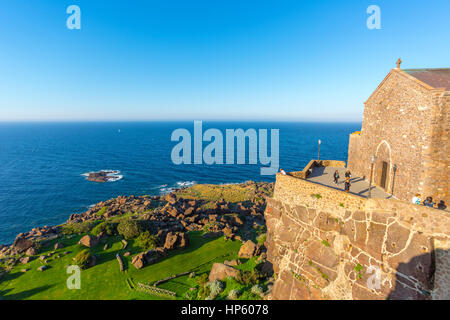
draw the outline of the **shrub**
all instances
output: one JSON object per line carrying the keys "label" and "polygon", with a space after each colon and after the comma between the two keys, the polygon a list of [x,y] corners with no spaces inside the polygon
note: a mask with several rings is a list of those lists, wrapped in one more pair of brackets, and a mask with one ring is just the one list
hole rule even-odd
{"label": "shrub", "polygon": [[263,294],[263,290],[264,291],[262,286],[257,284],[253,286],[252,286],[251,290],[251,294],[252,292],[253,294],[261,296]]}
{"label": "shrub", "polygon": [[124,219],[119,222],[117,229],[118,233],[128,240],[137,237],[140,233],[138,222],[134,220]]}
{"label": "shrub", "polygon": [[224,287],[222,282],[218,280],[216,280],[212,282],[208,284],[208,285],[210,289],[210,296],[213,298],[217,297],[223,290]]}
{"label": "shrub", "polygon": [[97,216],[101,216],[106,212],[107,208],[105,205],[104,207],[103,207],[98,211],[95,213]]}
{"label": "shrub", "polygon": [[239,298],[240,294],[241,294],[239,290],[235,289],[234,289],[230,291],[227,297],[229,298],[227,299],[233,300],[237,300]]}
{"label": "shrub", "polygon": [[82,269],[86,269],[90,266],[91,260],[92,262],[93,257],[89,249],[84,249],[77,254],[75,258],[75,264],[79,266]]}
{"label": "shrub", "polygon": [[208,274],[206,273],[201,274],[198,278],[197,276],[196,280],[197,284],[201,287],[204,287],[208,281]]}
{"label": "shrub", "polygon": [[240,276],[237,277],[238,282],[244,285],[248,286],[252,285],[257,284],[259,283],[261,278],[263,278],[263,276],[258,270],[254,269],[251,271],[246,271],[242,272]]}
{"label": "shrub", "polygon": [[135,242],[135,244],[139,247],[144,250],[149,250],[157,247],[158,245],[158,239],[155,235],[151,235],[149,231],[144,231],[146,232],[140,233]]}
{"label": "shrub", "polygon": [[209,286],[202,286],[204,287],[199,287],[199,289],[197,295],[198,299],[206,299],[207,297],[211,298],[210,294],[210,290]]}
{"label": "shrub", "polygon": [[260,234],[256,239],[258,244],[263,245],[264,245],[266,241],[267,235],[265,232],[264,234]]}
{"label": "shrub", "polygon": [[117,233],[117,224],[110,222],[108,222],[104,221],[97,225],[91,230],[91,234],[95,236],[97,236],[101,233],[104,232],[108,235],[111,236]]}
{"label": "shrub", "polygon": [[217,224],[217,222],[212,221],[208,223],[203,226],[203,232],[205,233],[209,233],[207,232],[213,231]]}
{"label": "shrub", "polygon": [[82,233],[88,233],[101,221],[97,220],[95,221],[87,221],[78,223],[74,222],[70,223],[67,223],[62,226],[62,233],[65,235],[75,234]]}
{"label": "shrub", "polygon": [[266,230],[265,226],[261,225],[255,225],[254,228],[255,231],[258,236],[259,236],[265,233],[266,231]]}

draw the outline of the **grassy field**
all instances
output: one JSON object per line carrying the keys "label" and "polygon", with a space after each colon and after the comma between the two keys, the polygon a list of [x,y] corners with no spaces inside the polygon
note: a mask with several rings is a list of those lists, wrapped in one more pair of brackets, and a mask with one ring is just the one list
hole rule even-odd
{"label": "grassy field", "polygon": [[[260,200],[261,198],[257,193],[257,188],[253,185],[236,185],[232,184],[228,185],[219,185],[199,184],[177,192],[177,195],[186,199],[199,199],[205,202],[205,203],[202,207],[206,209],[211,208],[216,200],[217,201],[222,199],[231,204],[231,207],[237,203],[250,204],[252,200]],[[259,191],[269,196],[272,196],[273,191],[266,188],[260,188]]]}
{"label": "grassy field", "polygon": [[[133,246],[133,241],[129,241],[128,247],[124,250],[119,237],[109,237],[90,251],[97,256],[97,263],[94,267],[81,271],[81,290],[69,290],[66,285],[67,278],[71,275],[66,273],[67,267],[73,263],[72,258],[83,249],[77,242],[82,236],[64,237],[57,240],[65,244],[63,249],[52,250],[55,240],[49,243],[48,247],[41,248],[40,255],[55,252],[48,262],[49,269],[42,272],[35,269],[43,264],[37,256],[29,263],[25,265],[19,264],[0,279],[0,299],[128,299],[163,299],[163,298],[134,290],[127,283],[127,279],[131,279],[133,283],[151,284],[155,281],[177,274],[189,271],[195,271],[198,276],[205,272],[209,272],[213,263],[236,258],[241,244],[239,241],[225,241],[223,237],[215,239],[203,239],[200,232],[191,232],[190,237],[190,245],[187,249],[170,252],[167,257],[157,263],[138,270],[131,264],[131,257],[142,250]],[[184,295],[195,283],[195,279],[183,276],[157,286],[177,293],[176,299],[182,299]],[[116,253],[122,254],[126,251],[132,252],[130,257],[122,257],[125,269],[122,273],[119,269],[119,264],[115,257]],[[250,260],[240,266],[240,268],[252,268],[254,263]],[[109,243],[109,248],[103,251],[104,243]],[[30,269],[24,273],[20,270],[25,268]],[[71,252],[64,256],[65,251]]]}

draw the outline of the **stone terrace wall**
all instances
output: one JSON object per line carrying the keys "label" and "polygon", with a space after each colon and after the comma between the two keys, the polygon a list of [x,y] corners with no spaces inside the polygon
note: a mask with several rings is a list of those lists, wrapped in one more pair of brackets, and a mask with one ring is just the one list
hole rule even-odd
{"label": "stone terrace wall", "polygon": [[[367,199],[293,177],[277,174],[274,198],[268,200],[265,216],[268,230],[266,245],[268,249],[268,259],[273,265],[277,277],[269,299],[450,299],[450,213],[396,200],[376,199]],[[380,270],[380,286],[376,286],[375,270]],[[368,288],[368,283],[374,283],[373,289]]]}

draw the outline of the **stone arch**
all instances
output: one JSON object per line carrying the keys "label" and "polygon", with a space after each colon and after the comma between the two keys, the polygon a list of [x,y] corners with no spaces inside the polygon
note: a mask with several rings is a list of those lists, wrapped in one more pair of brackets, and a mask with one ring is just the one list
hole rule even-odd
{"label": "stone arch", "polygon": [[374,165],[374,175],[373,180],[375,185],[382,186],[383,172],[384,171],[383,166],[384,168],[383,162],[387,163],[387,167],[385,170],[385,182],[384,189],[387,193],[391,190],[392,178],[392,169],[393,165],[392,160],[392,153],[390,144],[386,140],[382,140],[377,146],[375,154],[376,158],[376,161]]}

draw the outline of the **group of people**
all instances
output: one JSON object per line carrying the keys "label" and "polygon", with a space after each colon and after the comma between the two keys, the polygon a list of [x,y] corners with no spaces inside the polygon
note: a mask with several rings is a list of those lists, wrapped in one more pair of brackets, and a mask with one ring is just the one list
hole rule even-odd
{"label": "group of people", "polygon": [[[351,173],[348,169],[345,173],[344,188],[347,193],[349,192],[351,184]],[[337,185],[339,182],[340,175],[338,170],[337,169],[334,173],[333,178],[334,176],[334,183]]]}
{"label": "group of people", "polygon": [[[431,196],[426,197],[422,202],[421,197],[421,196],[418,192],[412,199],[412,203],[438,209],[445,210],[447,207],[444,200],[440,200],[439,203],[436,204]],[[348,169],[345,173],[344,188],[345,192],[349,192],[350,191],[352,174],[351,173]],[[339,180],[340,176],[338,170],[335,170],[334,175],[333,173],[334,182],[337,186],[339,184]],[[280,168],[280,173],[284,175],[288,175],[285,170],[281,169]]]}
{"label": "group of people", "polygon": [[438,203],[436,204],[431,196],[426,197],[424,201],[421,200],[421,194],[417,193],[412,199],[412,203],[416,204],[421,205],[421,204],[428,207],[435,208],[443,210],[445,210],[447,207],[444,200],[442,200]]}

